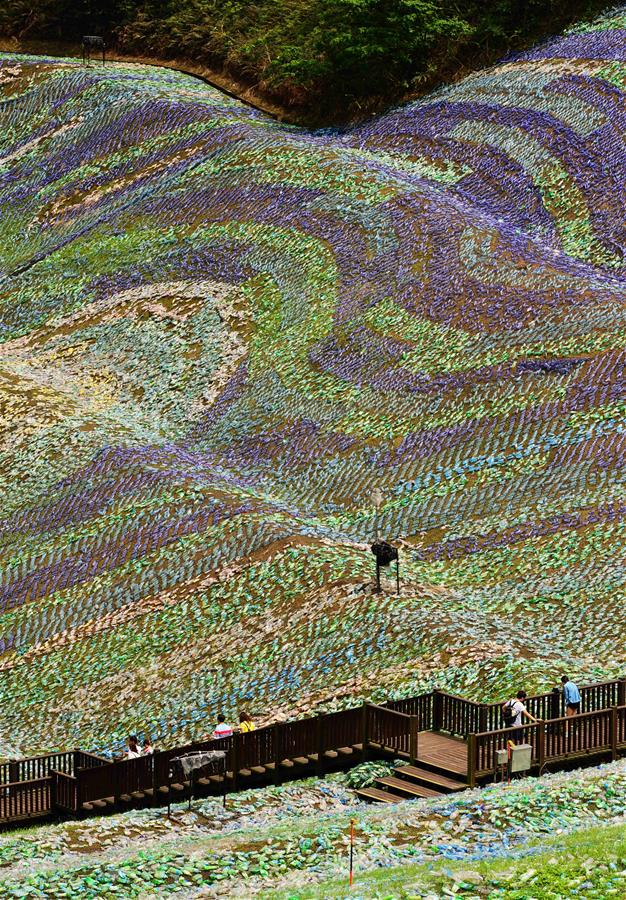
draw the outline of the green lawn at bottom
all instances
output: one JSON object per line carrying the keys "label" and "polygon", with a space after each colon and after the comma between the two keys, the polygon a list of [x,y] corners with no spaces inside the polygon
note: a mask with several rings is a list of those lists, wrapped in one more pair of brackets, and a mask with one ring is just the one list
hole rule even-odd
{"label": "green lawn at bottom", "polygon": [[500,857],[491,861],[441,862],[422,865],[409,864],[359,873],[356,859],[354,885],[350,890],[347,877],[322,881],[310,886],[263,894],[267,900],[410,900],[423,897],[432,900],[453,896],[468,898],[503,898],[507,900],[569,900],[579,898],[603,900],[613,897],[623,900],[626,896],[626,824],[614,826],[597,827],[530,845],[525,857]]}

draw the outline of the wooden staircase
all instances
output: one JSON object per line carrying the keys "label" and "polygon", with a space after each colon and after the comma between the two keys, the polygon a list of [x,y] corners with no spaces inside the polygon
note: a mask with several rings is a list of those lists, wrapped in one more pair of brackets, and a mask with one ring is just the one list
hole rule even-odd
{"label": "wooden staircase", "polygon": [[466,790],[468,785],[457,776],[451,777],[449,773],[444,770],[433,767],[426,768],[421,766],[403,765],[394,768],[394,775],[379,777],[375,779],[375,786],[356,790],[358,796],[369,801],[383,803],[390,803],[413,798],[431,798],[455,792]]}

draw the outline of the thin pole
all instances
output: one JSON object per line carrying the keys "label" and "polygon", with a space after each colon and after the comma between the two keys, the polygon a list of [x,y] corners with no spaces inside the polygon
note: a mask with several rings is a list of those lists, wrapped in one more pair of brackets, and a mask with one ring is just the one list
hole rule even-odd
{"label": "thin pole", "polygon": [[399,556],[397,556],[396,559],[396,573],[397,591],[398,596],[400,593],[400,586],[399,565]]}
{"label": "thin pole", "polygon": [[380,593],[381,589],[380,574],[380,566],[378,556],[376,558],[376,578],[377,584],[376,593]]}
{"label": "thin pole", "polygon": [[353,871],[354,849],[354,828],[355,820],[351,818],[350,825],[350,846],[349,869],[349,886],[352,887],[353,885]]}
{"label": "thin pole", "polygon": [[223,798],[223,808],[226,809],[226,792],[227,794],[226,785],[226,776],[227,770],[226,753],[223,758],[222,774],[223,774],[222,788]]}

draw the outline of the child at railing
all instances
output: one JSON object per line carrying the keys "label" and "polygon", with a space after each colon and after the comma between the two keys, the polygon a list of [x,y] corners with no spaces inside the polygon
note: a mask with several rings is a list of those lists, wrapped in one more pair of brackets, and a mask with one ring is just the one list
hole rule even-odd
{"label": "child at railing", "polygon": [[132,735],[128,737],[127,759],[135,759],[141,757],[141,752],[138,743],[138,739],[136,735]]}
{"label": "child at railing", "polygon": [[244,711],[241,711],[239,717],[239,731],[242,733],[246,733],[254,730],[255,726],[249,713]]}

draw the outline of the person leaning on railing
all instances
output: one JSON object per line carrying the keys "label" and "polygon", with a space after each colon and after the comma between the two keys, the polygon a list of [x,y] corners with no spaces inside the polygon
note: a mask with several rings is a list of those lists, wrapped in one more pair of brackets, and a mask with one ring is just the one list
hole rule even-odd
{"label": "person leaning on railing", "polygon": [[254,730],[255,726],[253,721],[249,713],[245,711],[241,711],[239,715],[239,726],[238,730],[242,733],[246,733]]}
{"label": "person leaning on railing", "polygon": [[503,704],[502,710],[505,722],[505,727],[516,728],[521,728],[523,723],[522,718],[528,719],[531,723],[537,724],[540,720],[534,717],[526,708],[525,702],[527,695],[524,690],[519,690],[514,698],[507,701]]}
{"label": "person leaning on railing", "polygon": [[581,697],[580,692],[577,686],[567,675],[562,675],[561,680],[563,685],[564,701],[566,709],[566,716],[571,717],[576,715],[580,712],[581,704]]}

